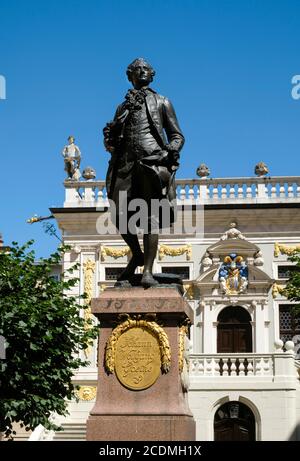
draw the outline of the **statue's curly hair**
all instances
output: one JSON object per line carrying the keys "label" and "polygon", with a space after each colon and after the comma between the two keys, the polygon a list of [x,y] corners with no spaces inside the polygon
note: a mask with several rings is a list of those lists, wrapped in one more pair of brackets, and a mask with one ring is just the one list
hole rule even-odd
{"label": "statue's curly hair", "polygon": [[132,82],[131,75],[133,71],[136,66],[142,63],[147,65],[151,72],[151,81],[153,81],[153,77],[155,76],[155,71],[151,65],[143,58],[136,58],[132,63],[128,65],[126,73],[129,81]]}

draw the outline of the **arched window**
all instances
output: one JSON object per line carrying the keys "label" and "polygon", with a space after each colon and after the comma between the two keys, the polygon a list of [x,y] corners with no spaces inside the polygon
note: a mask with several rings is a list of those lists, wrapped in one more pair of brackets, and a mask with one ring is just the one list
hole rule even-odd
{"label": "arched window", "polygon": [[217,336],[217,353],[241,353],[252,352],[252,333],[251,318],[248,312],[243,308],[239,306],[229,306],[221,311],[218,317]]}
{"label": "arched window", "polygon": [[244,404],[237,401],[232,401],[222,405],[215,413],[214,422],[214,441],[255,441],[255,418],[251,409]]}

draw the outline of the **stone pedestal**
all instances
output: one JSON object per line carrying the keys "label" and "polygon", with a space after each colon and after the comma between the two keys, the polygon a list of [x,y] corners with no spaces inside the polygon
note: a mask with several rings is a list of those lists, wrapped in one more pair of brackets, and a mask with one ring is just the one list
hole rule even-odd
{"label": "stone pedestal", "polygon": [[[189,441],[195,440],[195,423],[188,406],[187,393],[183,390],[180,366],[182,358],[182,348],[179,343],[180,328],[184,322],[193,320],[193,311],[177,290],[173,288],[155,288],[146,290],[142,288],[120,289],[115,288],[107,289],[96,299],[92,299],[92,312],[100,320],[98,367],[99,371],[96,403],[90,414],[87,424],[87,440],[124,441],[169,441],[176,440]],[[121,384],[124,368],[119,358],[118,367],[112,372],[107,372],[107,343],[117,325],[123,325],[127,318],[132,322],[141,320],[158,326],[157,330],[162,332],[163,337],[169,342],[171,357],[169,363],[169,372],[157,367],[163,364],[165,356],[158,355],[159,365],[155,365],[158,371],[155,382],[145,389],[135,389],[135,377],[143,379],[143,371],[150,372],[161,345],[160,341],[152,338],[157,338],[155,331],[146,334],[154,343],[153,353],[148,354],[147,343],[140,341],[136,348],[129,349],[130,354],[126,356],[126,372],[131,371],[130,366],[131,360],[127,357],[133,357],[133,366],[140,366],[141,375],[134,377],[132,388],[126,386],[126,373],[124,374],[125,384]],[[119,348],[120,353],[119,357],[123,357],[123,349],[132,346],[128,337],[124,340],[125,334]],[[135,329],[143,336],[145,327]],[[134,356],[140,357],[140,361],[134,363]]]}

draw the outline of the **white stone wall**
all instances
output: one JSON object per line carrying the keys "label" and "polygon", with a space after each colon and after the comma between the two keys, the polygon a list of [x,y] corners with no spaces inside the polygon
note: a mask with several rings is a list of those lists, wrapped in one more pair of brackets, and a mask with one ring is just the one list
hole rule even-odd
{"label": "white stone wall", "polygon": [[[298,397],[300,390],[297,391],[275,390],[269,385],[269,389],[259,390],[219,390],[207,389],[191,390],[189,394],[189,401],[196,423],[196,436],[197,440],[210,441],[214,441],[214,415],[220,406],[229,401],[238,401],[245,404],[251,409],[254,414],[256,422],[256,441],[278,441],[299,440],[299,427],[300,423],[299,402],[297,407]],[[298,428],[298,439],[297,436],[297,426]]]}

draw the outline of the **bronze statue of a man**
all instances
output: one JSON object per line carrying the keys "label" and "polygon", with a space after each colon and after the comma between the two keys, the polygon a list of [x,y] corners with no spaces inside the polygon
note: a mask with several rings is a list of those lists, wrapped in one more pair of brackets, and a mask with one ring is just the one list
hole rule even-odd
{"label": "bronze statue of a man", "polygon": [[[107,174],[106,182],[108,198],[114,201],[116,212],[115,224],[132,253],[132,257],[119,280],[127,280],[131,278],[138,266],[144,266],[141,284],[145,287],[155,286],[158,282],[153,278],[152,269],[158,246],[158,232],[162,225],[161,213],[153,212],[150,205],[154,199],[160,200],[165,199],[170,205],[170,223],[174,222],[174,203],[176,199],[175,184],[175,173],[178,168],[179,153],[184,143],[184,137],[179,127],[175,112],[171,103],[167,98],[156,93],[149,85],[153,80],[155,72],[149,63],[142,58],[138,58],[127,67],[127,77],[134,87],[126,93],[125,102],[118,106],[113,122],[107,124],[104,130],[104,143],[107,151],[112,154]],[[147,217],[147,229],[139,225],[144,231],[143,239],[144,253],[142,252],[136,233],[131,230],[123,231],[120,222],[124,215],[128,221],[133,212],[128,210],[129,203],[134,199],[142,199],[149,205]]]}

